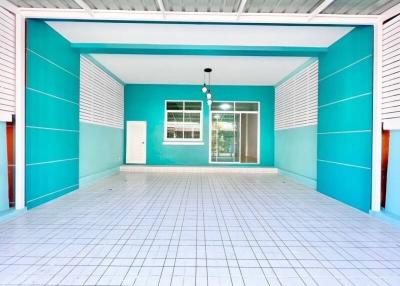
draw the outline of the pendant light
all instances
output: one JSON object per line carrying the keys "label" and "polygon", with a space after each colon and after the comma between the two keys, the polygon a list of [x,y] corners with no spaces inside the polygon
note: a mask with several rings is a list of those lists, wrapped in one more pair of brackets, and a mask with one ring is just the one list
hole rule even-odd
{"label": "pendant light", "polygon": [[[207,103],[210,107],[212,103],[211,82],[211,75],[212,69],[210,68],[205,68],[204,71],[204,81],[201,91],[206,94]],[[208,82],[206,82],[206,74],[208,78]]]}

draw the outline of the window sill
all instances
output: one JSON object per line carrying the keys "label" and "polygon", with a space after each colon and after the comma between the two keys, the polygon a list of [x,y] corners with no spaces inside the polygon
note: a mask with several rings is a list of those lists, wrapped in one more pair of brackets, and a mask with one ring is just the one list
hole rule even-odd
{"label": "window sill", "polygon": [[204,142],[202,141],[165,141],[164,140],[163,145],[204,145]]}

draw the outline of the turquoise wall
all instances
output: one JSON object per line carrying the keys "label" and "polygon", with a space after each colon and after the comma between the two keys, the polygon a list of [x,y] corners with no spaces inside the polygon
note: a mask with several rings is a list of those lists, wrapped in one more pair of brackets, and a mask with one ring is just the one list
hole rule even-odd
{"label": "turquoise wall", "polygon": [[387,188],[385,209],[387,212],[395,215],[400,216],[400,130],[391,130],[390,133],[389,162],[388,160],[387,186]]}
{"label": "turquoise wall", "polygon": [[70,43],[41,20],[28,20],[27,27],[27,56],[26,87],[26,204],[28,208],[34,207],[78,188],[79,182],[79,54],[70,47]]}
{"label": "turquoise wall", "polygon": [[317,187],[318,191],[366,212],[370,210],[371,200],[371,171],[372,149],[372,96],[373,74],[373,28],[369,26],[362,26],[356,28],[329,48],[327,53],[319,57],[319,65],[318,138]]}
{"label": "turquoise wall", "polygon": [[0,122],[0,212],[8,209],[9,207],[8,188],[8,170],[7,149],[7,145],[6,126],[6,122]]}
{"label": "turquoise wall", "polygon": [[[201,90],[201,85],[125,85],[125,121],[147,121],[147,165],[177,165],[200,166],[209,165],[209,112],[205,97]],[[263,86],[213,86],[213,100],[260,101],[260,108],[261,112],[260,123],[260,131],[261,136],[260,141],[260,166],[273,166],[274,162],[274,88]],[[163,145],[164,127],[164,114],[165,100],[203,100],[203,135],[204,145]]]}
{"label": "turquoise wall", "polygon": [[301,180],[314,187],[316,185],[317,153],[317,125],[309,126],[275,131],[275,167],[289,174],[293,174],[295,178]]}
{"label": "turquoise wall", "polygon": [[119,166],[123,164],[123,145],[124,131],[121,129],[105,126],[80,122],[80,127],[79,150],[80,156],[79,165],[80,185],[85,184],[93,181],[101,177],[114,173],[119,170]]}

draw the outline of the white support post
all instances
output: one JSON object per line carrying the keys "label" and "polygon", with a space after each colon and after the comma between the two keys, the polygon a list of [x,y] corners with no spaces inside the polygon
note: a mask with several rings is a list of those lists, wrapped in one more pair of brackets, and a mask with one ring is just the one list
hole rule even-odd
{"label": "white support post", "polygon": [[382,118],[381,114],[382,94],[382,59],[383,23],[379,22],[374,25],[374,58],[373,91],[373,141],[372,164],[372,188],[371,211],[376,212],[380,212],[381,194],[381,171],[382,149]]}
{"label": "white support post", "polygon": [[15,132],[16,136],[15,151],[15,200],[15,209],[19,210],[25,208],[25,17],[18,14],[16,16],[16,128]]}

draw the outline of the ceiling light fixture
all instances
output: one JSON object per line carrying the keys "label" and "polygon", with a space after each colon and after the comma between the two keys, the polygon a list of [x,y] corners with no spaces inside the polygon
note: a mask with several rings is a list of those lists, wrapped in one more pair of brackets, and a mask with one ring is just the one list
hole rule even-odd
{"label": "ceiling light fixture", "polygon": [[[210,68],[205,68],[204,71],[204,81],[201,91],[206,94],[206,97],[208,105],[211,106],[212,102],[211,85],[211,75],[212,69]],[[208,78],[208,82],[206,82],[206,74]]]}

